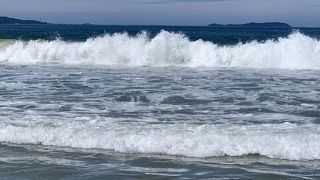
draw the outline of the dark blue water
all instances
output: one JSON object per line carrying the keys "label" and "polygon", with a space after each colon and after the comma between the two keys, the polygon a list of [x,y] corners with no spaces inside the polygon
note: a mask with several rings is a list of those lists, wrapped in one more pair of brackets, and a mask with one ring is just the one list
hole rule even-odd
{"label": "dark blue water", "polygon": [[134,36],[144,31],[148,32],[151,38],[153,37],[163,30],[176,33],[181,33],[187,36],[191,40],[196,40],[201,39],[215,43],[222,44],[235,44],[241,42],[246,42],[254,40],[263,41],[270,39],[277,39],[280,37],[286,37],[294,31],[299,31],[311,37],[320,38],[320,28],[242,28],[218,27],[176,26],[99,26],[93,25],[89,26],[73,25],[26,25],[28,26],[20,25],[0,25],[0,39],[15,39],[30,40],[39,39],[54,40],[58,38],[69,41],[83,41],[93,37],[100,36],[106,34],[122,33],[127,32],[129,35]]}

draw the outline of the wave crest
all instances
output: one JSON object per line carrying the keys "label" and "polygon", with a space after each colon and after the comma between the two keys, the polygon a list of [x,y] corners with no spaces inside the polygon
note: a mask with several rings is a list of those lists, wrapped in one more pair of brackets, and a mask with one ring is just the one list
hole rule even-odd
{"label": "wave crest", "polygon": [[172,33],[165,31],[161,31],[158,35],[151,39],[145,33],[132,37],[125,33],[109,35],[89,39],[84,42],[68,42],[60,40],[49,41],[35,40],[26,42],[20,41],[0,41],[0,63],[24,65],[41,64],[93,65],[122,66],[142,66],[161,67],[171,66],[204,67],[216,68],[223,67],[260,68],[291,69],[320,69],[320,41],[304,35],[299,32],[294,32],[286,38],[281,38],[277,40],[268,40],[264,42],[253,41],[248,43],[229,46],[220,46],[211,42],[201,40],[191,41],[182,34]]}
{"label": "wave crest", "polygon": [[106,126],[97,128],[97,124],[90,124],[90,122],[82,125],[68,124],[53,127],[37,125],[28,127],[24,126],[4,125],[0,125],[0,142],[6,142],[20,144],[33,144],[90,149],[104,149],[127,153],[144,153],[173,155],[202,158],[228,156],[244,156],[252,154],[256,154],[271,158],[291,160],[320,160],[320,152],[319,148],[320,142],[319,128],[311,126],[300,126],[290,123],[241,126],[231,125],[199,125],[201,126],[183,124],[167,125],[123,124],[111,123]]}

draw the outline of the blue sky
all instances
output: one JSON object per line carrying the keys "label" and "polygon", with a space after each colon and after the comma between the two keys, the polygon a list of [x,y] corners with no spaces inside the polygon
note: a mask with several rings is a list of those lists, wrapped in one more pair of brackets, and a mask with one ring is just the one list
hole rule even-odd
{"label": "blue sky", "polygon": [[54,23],[83,23],[132,25],[138,24],[175,25],[206,25],[212,23],[241,23],[250,22],[281,21],[297,26],[320,26],[320,0],[8,0],[1,0],[0,11],[0,16],[10,16],[20,18],[42,20]]}

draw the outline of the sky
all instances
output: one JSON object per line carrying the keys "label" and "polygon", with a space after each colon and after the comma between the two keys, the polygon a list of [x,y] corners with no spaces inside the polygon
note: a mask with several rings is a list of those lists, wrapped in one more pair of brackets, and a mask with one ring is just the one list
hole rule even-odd
{"label": "sky", "polygon": [[320,0],[0,0],[0,16],[7,16],[25,19],[31,19],[40,20],[52,23],[59,23],[78,24],[87,23],[113,25],[207,25],[211,23],[221,23],[221,24],[276,21],[283,22],[296,26],[320,27]]}

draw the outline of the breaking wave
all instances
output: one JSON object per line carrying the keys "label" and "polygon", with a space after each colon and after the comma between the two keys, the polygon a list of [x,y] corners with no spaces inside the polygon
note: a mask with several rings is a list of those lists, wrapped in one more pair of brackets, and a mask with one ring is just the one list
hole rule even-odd
{"label": "breaking wave", "polygon": [[265,156],[271,158],[293,160],[313,160],[320,159],[320,136],[318,127],[306,126],[300,126],[289,123],[242,126],[228,125],[204,125],[200,126],[190,125],[156,125],[120,124],[110,123],[108,126],[96,128],[97,124],[78,126],[74,124],[53,127],[37,125],[28,127],[24,126],[4,125],[0,125],[0,141],[5,142],[23,144],[36,144],[77,148],[104,149],[127,153],[146,153],[172,155],[203,158],[208,157],[235,156],[244,156],[254,154]]}
{"label": "breaking wave", "polygon": [[24,41],[0,40],[0,63],[7,64],[29,65],[40,64],[90,65],[123,66],[140,66],[163,67],[169,66],[202,67],[216,68],[223,67],[258,68],[297,69],[320,69],[320,41],[297,32],[293,33],[287,37],[276,40],[268,40],[264,42],[260,42],[254,41],[246,43],[240,43],[236,45],[222,46],[202,40],[192,41],[182,34],[172,33],[166,31],[162,31],[153,38],[149,38],[146,32],[133,37],[125,33],[109,34],[99,37],[89,39],[84,42],[68,42],[61,40],[48,41],[40,40]]}

